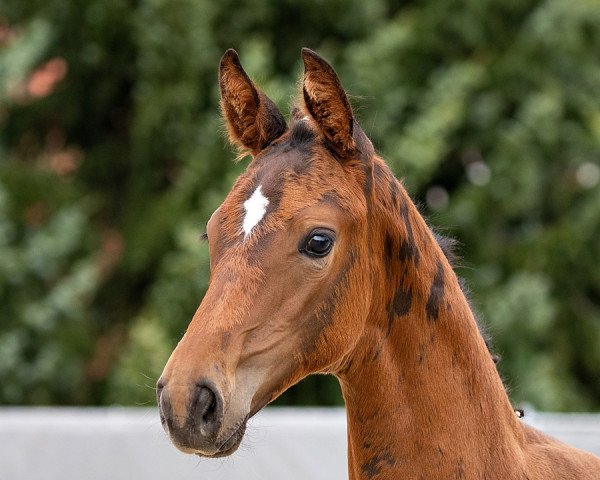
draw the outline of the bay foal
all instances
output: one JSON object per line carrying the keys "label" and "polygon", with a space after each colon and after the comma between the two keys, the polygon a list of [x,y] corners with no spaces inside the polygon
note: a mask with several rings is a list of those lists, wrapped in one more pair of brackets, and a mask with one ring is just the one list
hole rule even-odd
{"label": "bay foal", "polygon": [[454,272],[423,218],[354,119],[348,99],[333,68],[313,51],[303,49],[304,71],[301,103],[288,127],[277,107],[247,77],[234,50],[227,50],[220,63],[221,105],[230,140],[254,158],[207,224],[211,265],[210,286],[184,336],[172,354],[158,383],[158,400],[163,425],[176,446],[183,451],[209,457],[229,455],[238,448],[248,419],[289,387],[311,373],[332,373],[339,379],[347,407],[349,472],[350,479],[600,479],[600,459],[556,441],[522,424],[516,416]]}

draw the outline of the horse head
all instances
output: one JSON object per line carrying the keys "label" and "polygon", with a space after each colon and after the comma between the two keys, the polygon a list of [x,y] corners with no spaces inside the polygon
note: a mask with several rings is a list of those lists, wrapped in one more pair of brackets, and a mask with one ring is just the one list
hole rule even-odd
{"label": "horse head", "polygon": [[248,419],[281,393],[311,373],[335,373],[344,369],[362,333],[373,297],[369,259],[376,248],[382,249],[383,240],[376,237],[368,214],[373,185],[373,147],[355,119],[347,97],[333,68],[315,53],[305,48],[302,53],[305,68],[300,105],[293,111],[289,128],[275,104],[253,83],[243,69],[235,51],[229,49],[221,60],[219,74],[222,112],[231,142],[253,158],[207,225],[211,269],[209,287],[186,332],[172,354],[158,383],[158,399],[163,425],[177,447],[186,452],[213,457],[231,454],[239,445]]}

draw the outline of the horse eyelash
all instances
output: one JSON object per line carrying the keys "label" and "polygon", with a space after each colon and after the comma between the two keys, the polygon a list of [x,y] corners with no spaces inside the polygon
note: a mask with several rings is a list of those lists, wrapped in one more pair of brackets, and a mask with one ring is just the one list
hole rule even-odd
{"label": "horse eyelash", "polygon": [[209,241],[208,236],[209,235],[205,232],[201,234],[200,239],[203,242],[207,242]]}

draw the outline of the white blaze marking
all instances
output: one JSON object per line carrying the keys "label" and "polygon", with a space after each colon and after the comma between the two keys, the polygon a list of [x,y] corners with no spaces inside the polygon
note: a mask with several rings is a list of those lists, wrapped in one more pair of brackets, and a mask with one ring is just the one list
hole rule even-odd
{"label": "white blaze marking", "polygon": [[243,222],[243,229],[246,237],[250,234],[252,230],[260,221],[264,217],[269,200],[262,194],[260,185],[259,185],[249,199],[244,202],[244,206],[246,213]]}

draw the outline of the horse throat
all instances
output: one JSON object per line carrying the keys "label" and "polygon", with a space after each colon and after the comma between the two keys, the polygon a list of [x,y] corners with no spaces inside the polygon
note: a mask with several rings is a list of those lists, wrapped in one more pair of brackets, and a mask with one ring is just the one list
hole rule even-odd
{"label": "horse throat", "polygon": [[375,281],[388,286],[375,300],[362,338],[343,371],[338,374],[347,408],[349,469],[350,479],[445,478],[521,478],[522,466],[506,462],[506,458],[519,458],[518,448],[523,444],[523,432],[457,278],[426,224],[413,205],[407,203],[400,215],[404,232],[395,232],[411,242],[383,240],[394,245],[383,248],[398,254],[387,259]]}

